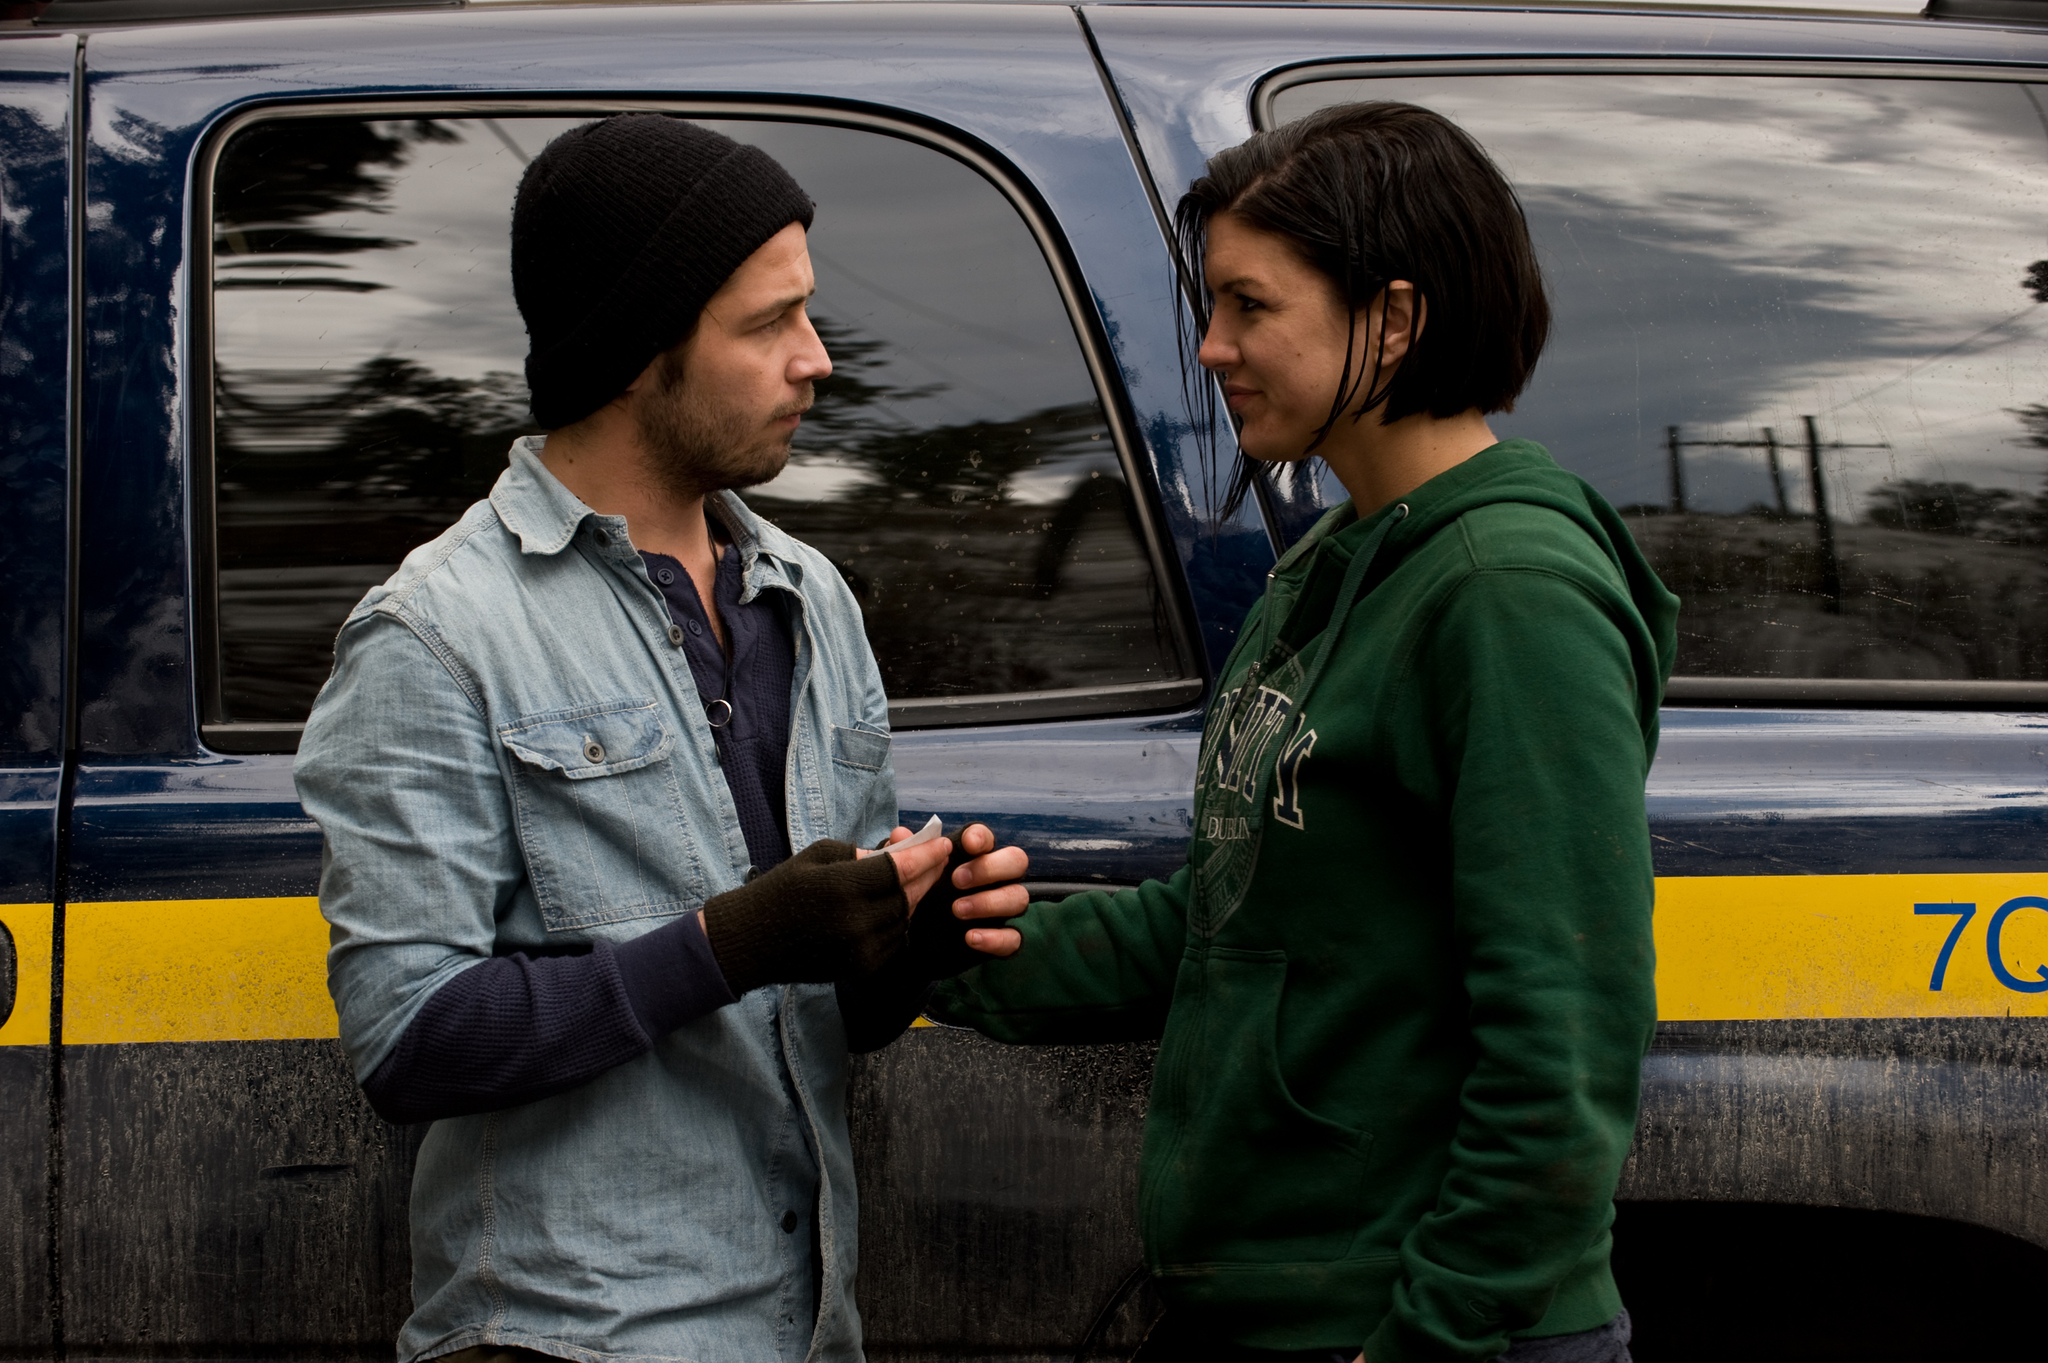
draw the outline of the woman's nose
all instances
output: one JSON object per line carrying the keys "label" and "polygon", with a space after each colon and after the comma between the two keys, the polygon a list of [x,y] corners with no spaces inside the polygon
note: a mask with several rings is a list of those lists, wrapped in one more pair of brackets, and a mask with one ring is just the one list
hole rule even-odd
{"label": "woman's nose", "polygon": [[1197,356],[1198,362],[1206,369],[1219,372],[1229,369],[1236,359],[1235,347],[1219,334],[1218,328],[1213,323],[1205,334]]}

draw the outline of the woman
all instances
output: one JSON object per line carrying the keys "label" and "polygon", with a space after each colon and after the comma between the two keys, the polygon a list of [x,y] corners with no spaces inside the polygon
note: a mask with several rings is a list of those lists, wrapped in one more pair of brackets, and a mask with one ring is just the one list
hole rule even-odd
{"label": "woman", "polygon": [[1143,1151],[1140,1218],[1149,1264],[1167,1310],[1143,1357],[1311,1357],[1393,1362],[1506,1358],[1588,1363],[1627,1359],[1627,1320],[1609,1268],[1612,1195],[1635,1124],[1639,1063],[1653,1029],[1652,873],[1643,800],[1677,610],[1608,503],[1531,441],[1495,439],[1486,415],[1511,409],[1543,347],[1549,312],[1519,203],[1483,150],[1442,117],[1410,105],[1372,103],[1327,110],[1218,155],[1178,206],[1179,235],[1210,300],[1199,356],[1239,421],[1241,454],[1264,465],[1321,456],[1351,495],[1281,559],[1223,671],[1204,733],[1189,864],[1170,881],[1036,906],[1018,929],[980,928],[983,945],[1016,951],[941,988],[934,1014],[1011,1042],[1162,1036]]}

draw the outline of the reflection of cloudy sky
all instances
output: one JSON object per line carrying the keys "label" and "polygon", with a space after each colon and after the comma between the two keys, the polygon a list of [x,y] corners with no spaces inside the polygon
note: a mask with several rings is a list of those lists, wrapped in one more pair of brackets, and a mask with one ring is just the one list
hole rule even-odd
{"label": "reflection of cloudy sky", "polygon": [[[889,344],[880,367],[862,372],[868,382],[925,394],[884,400],[868,412],[886,424],[914,428],[1006,419],[1093,396],[1072,330],[1042,256],[1013,207],[974,171],[924,146],[862,131],[770,122],[707,122],[775,154],[819,204],[811,241],[819,288],[812,312]],[[222,290],[216,298],[218,348],[225,367],[347,370],[380,353],[412,358],[446,376],[521,370],[526,341],[509,283],[509,215],[524,160],[578,120],[507,117],[495,121],[451,120],[461,142],[415,144],[408,162],[392,173],[384,210],[337,213],[310,224],[333,231],[403,240],[396,248],[307,258],[280,271],[276,259],[221,257],[219,278],[283,276],[386,287],[354,292],[328,287]],[[807,451],[800,436],[799,463],[788,476],[811,496],[859,477],[828,450]]]}
{"label": "reflection of cloudy sky", "polygon": [[[1619,503],[1666,499],[1665,426],[1682,424],[1686,440],[1752,440],[1768,425],[1789,445],[1803,439],[1802,415],[1818,415],[1823,440],[1890,447],[1827,453],[1835,507],[1860,510],[1871,487],[1888,478],[1944,479],[2039,490],[2048,454],[2023,446],[2011,408],[2048,400],[2048,313],[2021,286],[2030,262],[2048,257],[2048,134],[2026,86],[1980,82],[1656,75],[1405,78],[1301,86],[1280,96],[1279,118],[1349,98],[1404,98],[1450,115],[1488,147],[1524,197],[1557,312],[1551,343],[1528,395],[1495,429],[1539,439]],[[1730,510],[1771,498],[1761,452],[1697,449],[1686,457],[1689,499],[1696,509]],[[1803,450],[1785,456],[1794,510],[1805,508]]]}

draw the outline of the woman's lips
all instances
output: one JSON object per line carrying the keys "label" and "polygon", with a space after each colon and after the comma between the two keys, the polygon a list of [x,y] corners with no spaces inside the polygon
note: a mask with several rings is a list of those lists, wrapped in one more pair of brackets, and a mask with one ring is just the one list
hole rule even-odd
{"label": "woman's lips", "polygon": [[1257,390],[1226,385],[1224,389],[1227,404],[1233,412],[1238,410],[1256,394]]}

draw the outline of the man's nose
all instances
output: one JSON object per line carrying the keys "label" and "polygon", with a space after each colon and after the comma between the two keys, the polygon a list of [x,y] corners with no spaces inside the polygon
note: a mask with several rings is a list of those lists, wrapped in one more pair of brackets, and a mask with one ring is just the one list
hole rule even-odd
{"label": "man's nose", "polygon": [[797,353],[792,359],[788,372],[789,381],[793,383],[813,382],[829,376],[833,370],[831,359],[807,314],[802,316],[801,338],[802,342]]}

